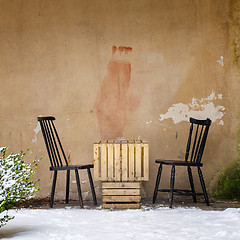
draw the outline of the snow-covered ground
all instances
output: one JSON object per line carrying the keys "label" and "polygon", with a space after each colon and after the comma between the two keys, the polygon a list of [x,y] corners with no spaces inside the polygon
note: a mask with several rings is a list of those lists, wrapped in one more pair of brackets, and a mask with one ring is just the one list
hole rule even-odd
{"label": "snow-covered ground", "polygon": [[15,219],[10,221],[6,226],[0,229],[0,239],[23,240],[38,240],[42,239],[47,240],[100,240],[117,239],[126,240],[130,239],[149,240],[153,239],[170,240],[186,240],[190,239],[219,240],[240,240],[240,209],[236,208],[229,208],[223,211],[202,210],[197,208],[186,208],[180,207],[172,209],[160,206],[153,209],[149,207],[144,207],[138,210],[122,210],[84,209],[80,209],[76,207],[60,209],[22,209],[17,211],[13,210],[9,211],[9,215],[15,215]]}

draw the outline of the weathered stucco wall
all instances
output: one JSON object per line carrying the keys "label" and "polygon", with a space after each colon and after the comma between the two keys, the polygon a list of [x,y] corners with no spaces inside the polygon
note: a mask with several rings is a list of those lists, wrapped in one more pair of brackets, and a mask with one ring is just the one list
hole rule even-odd
{"label": "weathered stucco wall", "polygon": [[[233,162],[237,155],[239,124],[239,67],[236,62],[239,47],[237,39],[237,28],[233,23],[238,21],[237,7],[240,1],[212,0],[173,0],[169,1],[159,0],[123,0],[117,1],[97,0],[0,0],[0,71],[1,91],[0,140],[1,146],[9,146],[12,152],[29,149],[28,160],[38,159],[43,155],[36,177],[40,178],[42,190],[38,193],[40,197],[46,197],[50,192],[52,176],[48,170],[49,162],[40,130],[37,121],[37,116],[52,115],[56,117],[56,122],[68,157],[73,164],[93,162],[93,143],[100,140],[121,137],[148,140],[150,145],[150,181],[143,184],[143,196],[151,197],[154,185],[157,167],[153,161],[157,158],[183,158],[188,127],[187,121],[190,116],[202,118],[210,117],[213,121],[203,160],[205,166],[203,170],[208,191],[212,189],[220,171]],[[177,171],[176,186],[189,185],[184,169]],[[64,177],[60,175],[56,197],[64,197]],[[164,174],[163,179],[165,184],[169,184],[169,177]],[[84,187],[84,197],[89,198],[88,189]],[[76,185],[72,183],[71,188],[76,194]],[[235,50],[235,66],[233,56],[233,46]],[[82,174],[83,184],[87,176]]]}

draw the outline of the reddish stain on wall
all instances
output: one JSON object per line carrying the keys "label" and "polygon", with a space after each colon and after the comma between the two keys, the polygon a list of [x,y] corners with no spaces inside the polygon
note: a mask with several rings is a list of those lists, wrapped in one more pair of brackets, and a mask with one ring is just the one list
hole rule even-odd
{"label": "reddish stain on wall", "polygon": [[113,56],[116,52],[117,50],[120,54],[124,52],[126,55],[127,53],[132,51],[132,48],[130,47],[118,46],[120,47],[113,46],[112,49],[112,54]]}
{"label": "reddish stain on wall", "polygon": [[118,47],[114,46],[112,48],[112,55],[114,55],[117,50],[117,48]]}
{"label": "reddish stain on wall", "polygon": [[118,50],[120,53],[125,52],[127,55],[127,53],[132,51],[132,48],[130,47],[126,47],[120,46],[118,49]]}
{"label": "reddish stain on wall", "polygon": [[[138,104],[135,103],[131,97],[128,96],[128,91],[131,79],[131,66],[130,62],[126,61],[115,60],[111,59],[108,65],[107,72],[102,82],[101,91],[96,101],[95,106],[97,113],[101,135],[102,140],[113,139],[123,136],[123,130],[125,126],[128,119],[129,115],[132,111]],[[132,48],[127,48],[121,47],[120,49],[113,46],[112,50],[114,54],[117,50],[127,52],[132,50]]]}

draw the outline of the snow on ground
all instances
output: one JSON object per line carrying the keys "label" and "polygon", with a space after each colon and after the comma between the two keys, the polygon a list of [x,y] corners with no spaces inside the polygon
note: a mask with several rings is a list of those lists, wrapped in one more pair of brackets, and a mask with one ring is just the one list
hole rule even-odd
{"label": "snow on ground", "polygon": [[166,240],[186,240],[190,239],[213,240],[240,240],[240,209],[236,208],[229,208],[223,211],[217,211],[203,210],[196,208],[186,208],[180,207],[172,209],[160,206],[154,209],[146,207],[138,210],[104,210],[99,208],[95,209],[80,209],[76,207],[59,209],[32,209],[10,210],[8,215],[15,215],[15,219],[10,221],[6,226],[0,229],[0,239],[23,240],[38,240],[42,239],[47,240],[106,240],[110,239],[119,240],[117,239],[126,240],[130,239],[147,240],[157,239]]}

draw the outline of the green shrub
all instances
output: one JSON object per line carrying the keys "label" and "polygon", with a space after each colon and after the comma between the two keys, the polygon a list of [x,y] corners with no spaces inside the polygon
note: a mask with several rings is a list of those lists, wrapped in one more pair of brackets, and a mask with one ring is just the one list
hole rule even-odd
{"label": "green shrub", "polygon": [[217,185],[217,189],[214,194],[215,198],[225,200],[240,200],[240,159],[237,159],[234,164],[228,168],[221,174],[220,174]]}
{"label": "green shrub", "polygon": [[4,225],[10,220],[14,218],[7,215],[7,211],[13,206],[19,203],[30,199],[34,197],[34,193],[40,189],[36,186],[39,180],[34,181],[30,180],[30,179],[36,171],[37,167],[37,162],[33,161],[32,163],[26,164],[23,160],[25,153],[21,152],[16,154],[11,153],[10,155],[6,156],[7,147],[2,147],[0,150],[1,157],[0,155],[0,214],[1,212],[0,221],[0,229]]}

